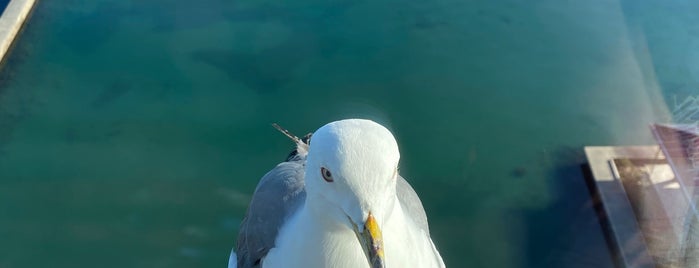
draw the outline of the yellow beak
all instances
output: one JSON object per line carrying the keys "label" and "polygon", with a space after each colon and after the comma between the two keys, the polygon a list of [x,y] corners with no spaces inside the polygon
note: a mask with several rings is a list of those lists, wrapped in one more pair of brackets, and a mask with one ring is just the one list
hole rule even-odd
{"label": "yellow beak", "polygon": [[364,226],[364,231],[360,233],[356,225],[353,224],[355,233],[357,236],[366,256],[371,268],[384,268],[385,266],[382,233],[376,220],[370,212]]}

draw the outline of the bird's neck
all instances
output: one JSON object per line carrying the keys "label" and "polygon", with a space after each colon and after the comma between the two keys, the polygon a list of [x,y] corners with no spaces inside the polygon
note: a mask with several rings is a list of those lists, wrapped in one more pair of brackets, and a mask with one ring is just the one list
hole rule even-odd
{"label": "bird's neck", "polygon": [[314,223],[318,224],[327,229],[335,229],[345,226],[352,228],[348,225],[348,219],[345,213],[339,208],[323,198],[310,195],[307,198],[303,208],[308,217],[313,219]]}

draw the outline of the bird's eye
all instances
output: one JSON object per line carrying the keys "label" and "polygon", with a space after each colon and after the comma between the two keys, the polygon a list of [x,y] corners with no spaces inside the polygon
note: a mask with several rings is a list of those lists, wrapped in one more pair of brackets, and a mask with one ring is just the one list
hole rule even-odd
{"label": "bird's eye", "polygon": [[321,174],[324,180],[328,182],[332,182],[334,181],[332,175],[332,173],[327,169],[323,167],[321,169]]}

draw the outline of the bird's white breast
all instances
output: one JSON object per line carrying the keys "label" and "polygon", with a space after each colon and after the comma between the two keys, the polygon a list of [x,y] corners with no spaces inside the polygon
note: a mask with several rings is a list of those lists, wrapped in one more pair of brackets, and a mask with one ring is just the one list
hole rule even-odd
{"label": "bird's white breast", "polygon": [[[356,236],[352,230],[346,226],[334,225],[325,219],[319,219],[306,209],[302,207],[299,212],[288,221],[281,229],[276,243],[276,247],[270,250],[263,262],[263,268],[289,267],[287,268],[302,267],[308,268],[319,267],[355,268],[369,266],[367,259]],[[392,212],[382,227],[384,242],[386,267],[444,267],[442,260],[427,233],[419,228],[403,212],[401,206],[395,206]]]}
{"label": "bird's white breast", "polygon": [[355,268],[368,266],[368,262],[364,254],[356,236],[352,230],[343,226],[333,225],[325,219],[319,219],[303,207],[302,209],[283,226],[276,241],[276,247],[270,250],[263,262],[263,268],[272,268],[285,267],[289,268],[302,267],[308,268],[321,267]]}

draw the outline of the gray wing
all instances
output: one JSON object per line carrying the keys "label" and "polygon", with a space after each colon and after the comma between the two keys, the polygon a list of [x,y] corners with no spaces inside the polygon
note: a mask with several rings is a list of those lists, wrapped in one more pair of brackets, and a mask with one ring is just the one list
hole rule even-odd
{"label": "gray wing", "polygon": [[294,213],[304,201],[306,194],[304,188],[304,166],[305,159],[297,159],[281,163],[265,175],[258,184],[240,228],[235,253],[237,257],[237,268],[243,268],[260,267],[262,259],[274,245],[279,230],[288,216]]}
{"label": "gray wing", "polygon": [[399,175],[397,180],[396,191],[398,199],[404,209],[406,214],[411,217],[414,222],[429,235],[429,228],[426,214],[422,204],[417,194],[411,186],[403,177]]}

